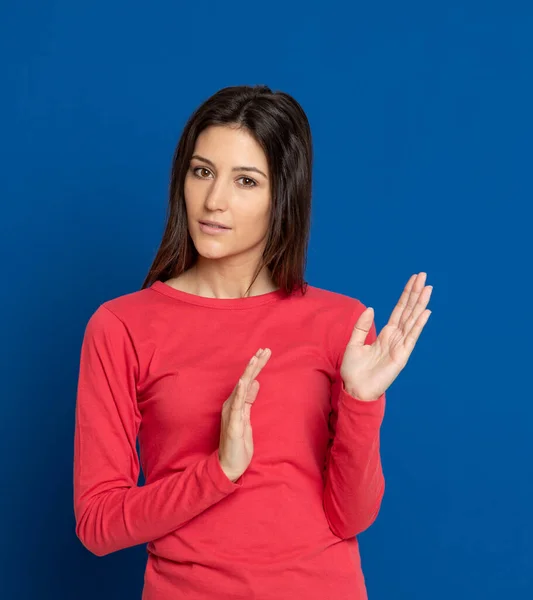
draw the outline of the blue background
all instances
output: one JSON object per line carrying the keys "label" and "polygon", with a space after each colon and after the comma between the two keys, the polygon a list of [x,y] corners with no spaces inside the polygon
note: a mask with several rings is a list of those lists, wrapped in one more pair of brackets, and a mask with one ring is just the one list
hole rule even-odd
{"label": "blue background", "polygon": [[434,290],[429,306],[433,312],[404,371],[389,389],[387,412],[382,431],[382,454],[387,486],[379,518],[359,539],[370,600],[522,599],[533,598],[533,466],[531,368],[531,220],[533,6],[531,2],[330,2],[318,9],[307,3],[68,2],[3,2],[0,9],[1,82],[0,195],[2,417],[0,421],[0,455],[2,460],[0,594],[3,600],[140,598],[146,557],[144,545],[99,558],[87,551],[75,536],[72,493],[74,410],[81,338],[88,318],[102,301],[139,289],[162,237],[171,157],[189,113],[216,90],[229,85],[262,83],[294,95],[308,115],[315,140],[313,222],[306,279],[313,285],[350,295],[374,307],[378,331],[384,326],[411,273],[425,271]]}

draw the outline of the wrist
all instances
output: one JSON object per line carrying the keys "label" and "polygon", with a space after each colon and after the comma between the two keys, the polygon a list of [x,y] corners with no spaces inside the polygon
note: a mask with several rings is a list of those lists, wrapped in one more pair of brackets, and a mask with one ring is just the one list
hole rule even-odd
{"label": "wrist", "polygon": [[353,398],[360,401],[365,402],[374,402],[380,399],[382,395],[375,397],[366,397],[359,395],[355,388],[343,381],[343,385],[345,392]]}
{"label": "wrist", "polygon": [[220,455],[219,457],[219,462],[221,469],[228,478],[230,481],[235,482],[241,475],[232,474],[230,470],[225,467],[220,459]]}

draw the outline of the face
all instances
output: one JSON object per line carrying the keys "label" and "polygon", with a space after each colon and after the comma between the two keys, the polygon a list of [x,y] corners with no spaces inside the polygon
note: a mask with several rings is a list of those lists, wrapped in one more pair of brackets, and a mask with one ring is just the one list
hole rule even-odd
{"label": "face", "polygon": [[[184,184],[184,191],[189,231],[196,248],[201,257],[209,259],[242,259],[256,265],[262,254],[267,237],[271,202],[270,191],[270,176],[266,156],[260,145],[247,131],[229,126],[212,126],[207,128],[198,136]],[[200,220],[213,220],[221,223],[231,228],[215,235],[202,231]]]}

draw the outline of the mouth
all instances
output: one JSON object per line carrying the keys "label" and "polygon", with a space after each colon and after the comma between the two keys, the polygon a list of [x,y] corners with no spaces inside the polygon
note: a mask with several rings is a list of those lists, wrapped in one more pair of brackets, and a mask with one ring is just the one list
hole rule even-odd
{"label": "mouth", "polygon": [[207,227],[216,230],[229,230],[230,228],[228,227],[217,225],[210,223],[202,221],[199,221],[200,225],[204,226],[202,227]]}

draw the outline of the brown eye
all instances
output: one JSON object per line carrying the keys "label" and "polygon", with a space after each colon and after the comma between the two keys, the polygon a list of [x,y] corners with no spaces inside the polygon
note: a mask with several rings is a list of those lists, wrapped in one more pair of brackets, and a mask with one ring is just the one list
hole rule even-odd
{"label": "brown eye", "polygon": [[244,185],[241,187],[255,187],[257,186],[257,182],[254,182],[256,181],[252,179],[247,177],[242,177],[238,179],[243,179],[247,181],[252,182],[253,185]]}
{"label": "brown eye", "polygon": [[208,169],[207,169],[203,167],[195,167],[197,168],[192,168],[192,171],[195,176],[199,178],[206,178],[204,177],[195,173],[198,171],[205,171],[209,172]]}
{"label": "brown eye", "polygon": [[[204,176],[197,173],[204,171],[210,173],[209,169],[202,167],[195,167],[191,168],[191,170],[195,177],[201,179],[205,179],[209,178]],[[248,177],[243,176],[238,179],[240,180],[244,180],[251,183],[239,184],[241,187],[245,187],[252,188],[258,186],[257,182],[253,179]]]}

